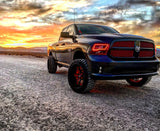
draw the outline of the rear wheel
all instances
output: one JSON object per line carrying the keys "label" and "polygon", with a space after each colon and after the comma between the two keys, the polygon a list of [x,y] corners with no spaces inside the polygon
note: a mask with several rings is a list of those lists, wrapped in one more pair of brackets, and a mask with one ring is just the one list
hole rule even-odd
{"label": "rear wheel", "polygon": [[77,59],[75,60],[74,60],[69,69],[68,74],[68,81],[70,86],[75,92],[80,93],[85,93],[89,91],[93,88],[94,88],[94,84],[95,82],[92,78],[91,80],[89,69],[88,71],[88,66],[86,60],[84,59]]}
{"label": "rear wheel", "polygon": [[142,86],[146,84],[150,81],[152,77],[143,77],[139,78],[134,78],[126,79],[126,80],[130,85],[135,86]]}
{"label": "rear wheel", "polygon": [[51,56],[49,56],[48,59],[47,63],[48,71],[48,72],[52,74],[55,73],[56,73],[57,69],[57,63],[56,63],[54,58]]}

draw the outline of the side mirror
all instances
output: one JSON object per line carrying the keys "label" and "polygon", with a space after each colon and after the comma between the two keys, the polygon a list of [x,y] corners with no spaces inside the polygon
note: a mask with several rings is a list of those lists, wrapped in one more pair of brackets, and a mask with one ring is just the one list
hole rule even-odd
{"label": "side mirror", "polygon": [[61,32],[61,37],[68,38],[70,37],[69,32]]}

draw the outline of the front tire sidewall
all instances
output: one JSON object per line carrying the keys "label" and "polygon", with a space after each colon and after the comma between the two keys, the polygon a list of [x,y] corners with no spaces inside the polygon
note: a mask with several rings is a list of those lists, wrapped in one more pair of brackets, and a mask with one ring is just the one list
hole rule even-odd
{"label": "front tire sidewall", "polygon": [[[68,81],[70,86],[72,90],[78,93],[85,93],[91,90],[94,86],[94,81],[92,78],[91,80],[90,73],[88,70],[88,65],[86,61],[87,60],[81,59],[76,59],[78,60],[74,60],[69,69],[68,74]],[[76,80],[74,76],[75,69],[77,66],[81,66],[83,70],[84,74],[83,79],[83,85],[81,86],[76,86],[75,83]]]}
{"label": "front tire sidewall", "polygon": [[55,59],[51,56],[49,56],[48,59],[47,64],[48,72],[52,74],[55,73],[56,73],[57,69],[57,65]]}

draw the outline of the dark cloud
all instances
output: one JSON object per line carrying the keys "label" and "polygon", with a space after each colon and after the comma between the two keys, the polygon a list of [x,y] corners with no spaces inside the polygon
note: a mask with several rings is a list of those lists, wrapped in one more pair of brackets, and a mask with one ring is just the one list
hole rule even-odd
{"label": "dark cloud", "polygon": [[[94,15],[92,16],[85,16],[78,18],[76,18],[77,23],[78,22],[83,22],[81,23],[85,22],[94,23],[99,23],[103,24],[109,22],[117,23],[125,21],[124,19],[118,18],[114,18],[112,17],[104,15],[106,16],[104,16],[100,15],[102,16],[98,15]],[[70,19],[70,21],[74,21],[74,19]]]}
{"label": "dark cloud", "polygon": [[[122,1],[120,0],[117,4],[107,7],[103,7],[103,10],[97,13],[99,17],[105,20],[110,20],[110,19],[116,22],[118,21],[133,20],[141,20],[143,24],[143,22],[151,22],[151,20],[153,24],[156,23],[160,22],[160,5],[157,4],[157,1],[151,0],[126,0]],[[142,6],[144,6],[144,8],[151,7],[152,9],[153,10],[149,10],[150,12],[150,14],[148,14],[148,11],[147,9],[144,11]],[[113,16],[118,15],[119,17],[118,19]],[[133,12],[129,12],[131,11],[132,8],[134,12],[135,11],[135,13]]]}
{"label": "dark cloud", "polygon": [[2,12],[6,10],[4,7],[0,6],[0,12]]}
{"label": "dark cloud", "polygon": [[[122,11],[123,13],[124,8],[121,6],[119,7],[115,5],[116,6],[110,6],[103,9],[105,10],[100,11],[95,13],[94,18],[90,19],[92,20],[96,20],[94,19],[98,20],[102,20],[108,22],[113,22],[118,23],[126,20],[121,16]],[[120,17],[115,17],[115,14],[118,14],[119,16]]]}
{"label": "dark cloud", "polygon": [[35,13],[38,15],[44,14],[49,11],[53,9],[51,8],[41,8]]}
{"label": "dark cloud", "polygon": [[107,16],[112,15],[118,12],[120,10],[116,9],[115,9],[111,8],[113,9],[108,9],[107,11],[107,9],[103,11],[101,11],[97,14],[100,16]]}
{"label": "dark cloud", "polygon": [[10,8],[13,10],[19,10],[24,11],[27,10],[25,11],[30,10],[34,10],[39,9],[40,10],[44,8],[41,4],[37,3],[19,3],[21,4],[16,4]]}
{"label": "dark cloud", "polygon": [[4,1],[0,1],[0,11],[7,11],[5,10],[10,11],[27,11],[34,10],[36,14],[34,15],[37,15],[45,13],[50,10],[52,9],[49,7],[45,7],[47,6],[43,5],[42,1],[41,3],[36,1],[28,2],[30,1],[26,1],[10,0],[2,0]]}
{"label": "dark cloud", "polygon": [[126,4],[127,3],[131,5],[141,5],[139,4],[143,5],[147,5],[151,6],[156,5],[156,1],[150,0],[127,0]]}
{"label": "dark cloud", "polygon": [[[115,4],[110,6],[106,5],[106,7],[103,7],[99,10],[101,11],[96,12],[91,16],[85,15],[85,13],[80,17],[81,18],[77,17],[77,20],[84,21],[90,21],[97,22],[98,20],[101,22],[108,22],[106,21],[117,23],[129,20],[141,20],[141,21],[142,25],[144,22],[147,23],[151,21],[153,25],[157,25],[160,20],[160,9],[157,8],[157,1],[153,0],[118,0],[120,1]],[[55,13],[55,17],[48,17],[48,14],[52,12],[52,11],[56,5],[54,2],[55,5],[46,6],[42,1],[40,2],[37,0],[30,2],[26,0],[27,1],[15,0],[4,0],[0,2],[0,11],[11,10],[11,11],[15,10],[22,11],[32,11],[33,9],[33,13],[29,16],[37,16],[45,22],[45,21],[51,23],[49,22],[53,20],[63,19],[63,18],[67,20],[72,21],[74,17],[71,17],[75,15],[74,14],[73,10],[63,11],[62,10],[62,14],[56,14],[56,13],[61,11],[56,10],[52,13],[54,14]],[[153,7],[152,13],[152,17],[148,19],[146,19],[146,15],[147,16],[151,17],[143,12],[133,14],[127,16],[128,10],[132,9],[136,10],[135,7],[140,8],[138,5],[144,5],[144,9],[146,6],[150,6]],[[93,3],[93,1],[91,0],[87,1],[90,3]],[[76,2],[76,0],[69,0],[71,1]],[[71,16],[68,18],[64,16],[66,16]],[[79,15],[77,12],[77,16]],[[43,18],[41,16],[42,14]]]}
{"label": "dark cloud", "polygon": [[63,11],[64,14],[70,15],[74,15],[74,11]]}
{"label": "dark cloud", "polygon": [[4,1],[0,1],[0,10],[1,14],[3,11],[7,11],[10,10],[11,5],[10,1],[11,3],[11,0],[2,0]]}

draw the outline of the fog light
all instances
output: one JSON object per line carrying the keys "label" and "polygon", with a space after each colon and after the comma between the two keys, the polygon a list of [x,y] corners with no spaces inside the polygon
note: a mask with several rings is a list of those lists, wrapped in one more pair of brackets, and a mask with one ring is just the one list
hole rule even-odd
{"label": "fog light", "polygon": [[99,73],[102,73],[102,67],[99,68]]}

